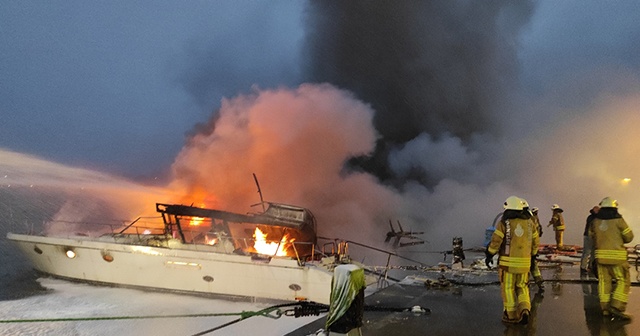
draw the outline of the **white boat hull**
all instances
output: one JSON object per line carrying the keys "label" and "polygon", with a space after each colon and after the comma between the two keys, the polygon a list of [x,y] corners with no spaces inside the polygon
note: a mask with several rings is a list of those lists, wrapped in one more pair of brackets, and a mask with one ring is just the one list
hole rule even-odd
{"label": "white boat hull", "polygon": [[[135,286],[198,293],[204,293],[285,300],[307,300],[329,304],[332,272],[318,263],[311,263],[301,266],[294,259],[277,257],[257,260],[251,256],[206,251],[206,246],[198,245],[184,245],[180,248],[144,246],[119,243],[112,238],[104,239],[81,237],[59,238],[8,233],[7,238],[15,243],[38,271],[56,276],[86,281],[129,286]],[[69,248],[75,252],[75,257],[69,258],[65,253]]]}

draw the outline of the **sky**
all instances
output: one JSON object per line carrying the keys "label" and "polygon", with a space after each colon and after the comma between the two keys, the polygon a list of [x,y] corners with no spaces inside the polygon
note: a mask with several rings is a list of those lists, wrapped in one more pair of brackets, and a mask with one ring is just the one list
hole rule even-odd
{"label": "sky", "polygon": [[[7,181],[30,186],[35,176],[49,176],[46,162],[61,169],[57,179],[76,177],[77,168],[106,175],[109,181],[158,185],[171,191],[173,201],[241,211],[257,200],[251,174],[256,173],[266,198],[313,208],[327,235],[344,234],[370,242],[382,241],[389,219],[400,220],[406,228],[427,230],[428,249],[446,248],[452,236],[465,236],[471,244],[478,242],[508,196],[517,194],[539,208],[543,225],[551,215],[550,204],[559,203],[565,210],[569,243],[581,243],[583,224],[589,209],[607,195],[619,199],[622,212],[633,227],[640,229],[640,210],[632,206],[640,201],[637,131],[640,101],[640,3],[635,1],[405,2],[307,2],[253,1],[190,2],[162,1],[55,1],[41,2],[1,1],[0,6],[0,155]],[[43,163],[31,177],[18,174],[34,162]],[[542,240],[552,241],[550,232]]]}
{"label": "sky", "polygon": [[[89,167],[130,176],[144,176],[165,171],[184,143],[186,134],[199,122],[206,121],[211,113],[219,106],[221,98],[249,90],[253,85],[269,86],[293,83],[296,44],[301,37],[299,9],[282,1],[247,1],[242,6],[233,1],[183,3],[174,1],[104,2],[64,1],[38,2],[2,1],[1,5],[0,46],[2,80],[0,95],[3,120],[0,132],[0,146],[12,150],[37,155],[54,161]],[[201,70],[201,63],[214,62],[218,68]]]}

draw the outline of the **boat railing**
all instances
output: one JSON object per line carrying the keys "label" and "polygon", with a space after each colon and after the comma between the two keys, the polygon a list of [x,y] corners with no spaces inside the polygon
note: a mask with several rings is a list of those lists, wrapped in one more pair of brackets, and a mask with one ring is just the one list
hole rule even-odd
{"label": "boat railing", "polygon": [[16,233],[23,233],[29,235],[47,236],[68,238],[81,236],[92,237],[96,237],[108,234],[120,233],[125,234],[125,228],[129,233],[134,232],[139,235],[144,234],[145,230],[148,232],[158,232],[162,231],[162,225],[139,221],[140,219],[157,218],[161,217],[139,217],[136,226],[132,227],[127,226],[128,221],[120,220],[100,221],[102,222],[90,221],[49,220],[44,220],[40,226],[33,223],[24,227],[12,228],[12,231]]}
{"label": "boat railing", "polygon": [[[335,255],[338,261],[344,263],[352,262],[353,255],[349,252],[350,245],[354,245],[362,249],[358,254],[369,258],[373,261],[375,266],[366,266],[365,270],[378,276],[378,287],[385,287],[388,283],[389,275],[389,271],[394,268],[392,265],[392,258],[394,258],[409,262],[418,266],[427,267],[428,265],[420,261],[405,257],[394,252],[381,249],[368,245],[354,241],[323,237],[318,237],[319,240],[327,240],[327,243],[322,244],[323,251],[328,254]],[[376,261],[386,262],[385,266],[375,265]],[[381,256],[376,258],[376,255]],[[365,264],[363,259],[362,264]]]}

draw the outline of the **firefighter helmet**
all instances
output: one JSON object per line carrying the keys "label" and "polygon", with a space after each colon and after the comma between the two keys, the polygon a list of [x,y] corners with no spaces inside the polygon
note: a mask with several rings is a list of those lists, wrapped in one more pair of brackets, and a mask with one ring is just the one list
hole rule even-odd
{"label": "firefighter helmet", "polygon": [[553,204],[551,208],[553,210],[561,210],[560,206],[557,204]]}
{"label": "firefighter helmet", "polygon": [[617,208],[618,206],[618,201],[609,197],[605,197],[600,203],[600,207],[606,207]]}
{"label": "firefighter helmet", "polygon": [[529,204],[528,203],[525,199],[521,198],[521,201],[523,209],[529,208]]}
{"label": "firefighter helmet", "polygon": [[515,196],[510,196],[505,200],[504,205],[504,209],[509,210],[523,210],[523,206],[522,201],[519,197]]}
{"label": "firefighter helmet", "polygon": [[533,207],[532,209],[531,207],[531,212],[535,214],[538,213],[539,209],[537,207]]}

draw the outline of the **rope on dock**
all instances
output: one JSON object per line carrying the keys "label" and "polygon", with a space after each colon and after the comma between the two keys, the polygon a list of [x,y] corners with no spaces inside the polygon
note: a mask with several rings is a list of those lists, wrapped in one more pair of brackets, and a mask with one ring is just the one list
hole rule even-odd
{"label": "rope on dock", "polygon": [[[308,302],[297,302],[295,303],[288,303],[272,306],[258,311],[252,312],[252,311],[240,313],[240,318],[234,320],[204,331],[191,335],[194,336],[201,336],[215,331],[249,318],[255,316],[264,316],[274,318],[279,318],[284,314],[279,308],[290,306],[303,305]],[[270,315],[275,311],[275,316]]]}
{"label": "rope on dock", "polygon": [[[204,317],[227,316],[239,316],[239,318],[212,328],[192,335],[193,336],[202,336],[244,320],[256,316],[262,316],[277,319],[282,316],[299,317],[316,315],[316,316],[329,311],[329,306],[311,301],[296,302],[274,305],[258,311],[244,311],[237,313],[211,313],[189,314],[163,315],[118,316],[84,317],[50,318],[20,319],[8,319],[0,320],[0,323],[8,323],[69,322],[92,321],[145,319],[172,318],[191,318]],[[363,308],[368,311],[385,311],[396,312],[411,311],[415,313],[417,306],[411,307],[397,307],[375,306],[368,305]],[[431,309],[418,307],[421,313],[430,313]],[[280,309],[286,307],[294,307],[286,310]]]}
{"label": "rope on dock", "polygon": [[[102,321],[111,320],[155,319],[162,318],[162,319],[171,318],[192,318],[205,317],[228,316],[241,316],[237,319],[208,330],[193,335],[195,336],[204,335],[249,318],[256,316],[262,316],[277,319],[283,315],[297,317],[315,315],[320,315],[320,313],[328,311],[328,306],[310,301],[301,301],[274,305],[258,311],[246,311],[230,313],[209,313],[187,314],[165,315],[150,315],[128,316],[105,316],[83,317],[49,318],[17,319],[1,319],[0,323],[34,323],[45,322],[49,323],[58,322]],[[294,309],[282,310],[281,308],[294,306]]]}
{"label": "rope on dock", "polygon": [[187,318],[202,317],[225,316],[243,315],[249,312],[243,312],[239,313],[215,313],[193,314],[167,315],[153,315],[131,316],[117,316],[95,317],[79,317],[57,318],[45,318],[23,319],[8,319],[0,320],[0,323],[24,323],[47,322],[62,322],[85,321],[115,320],[145,319],[168,318]]}

